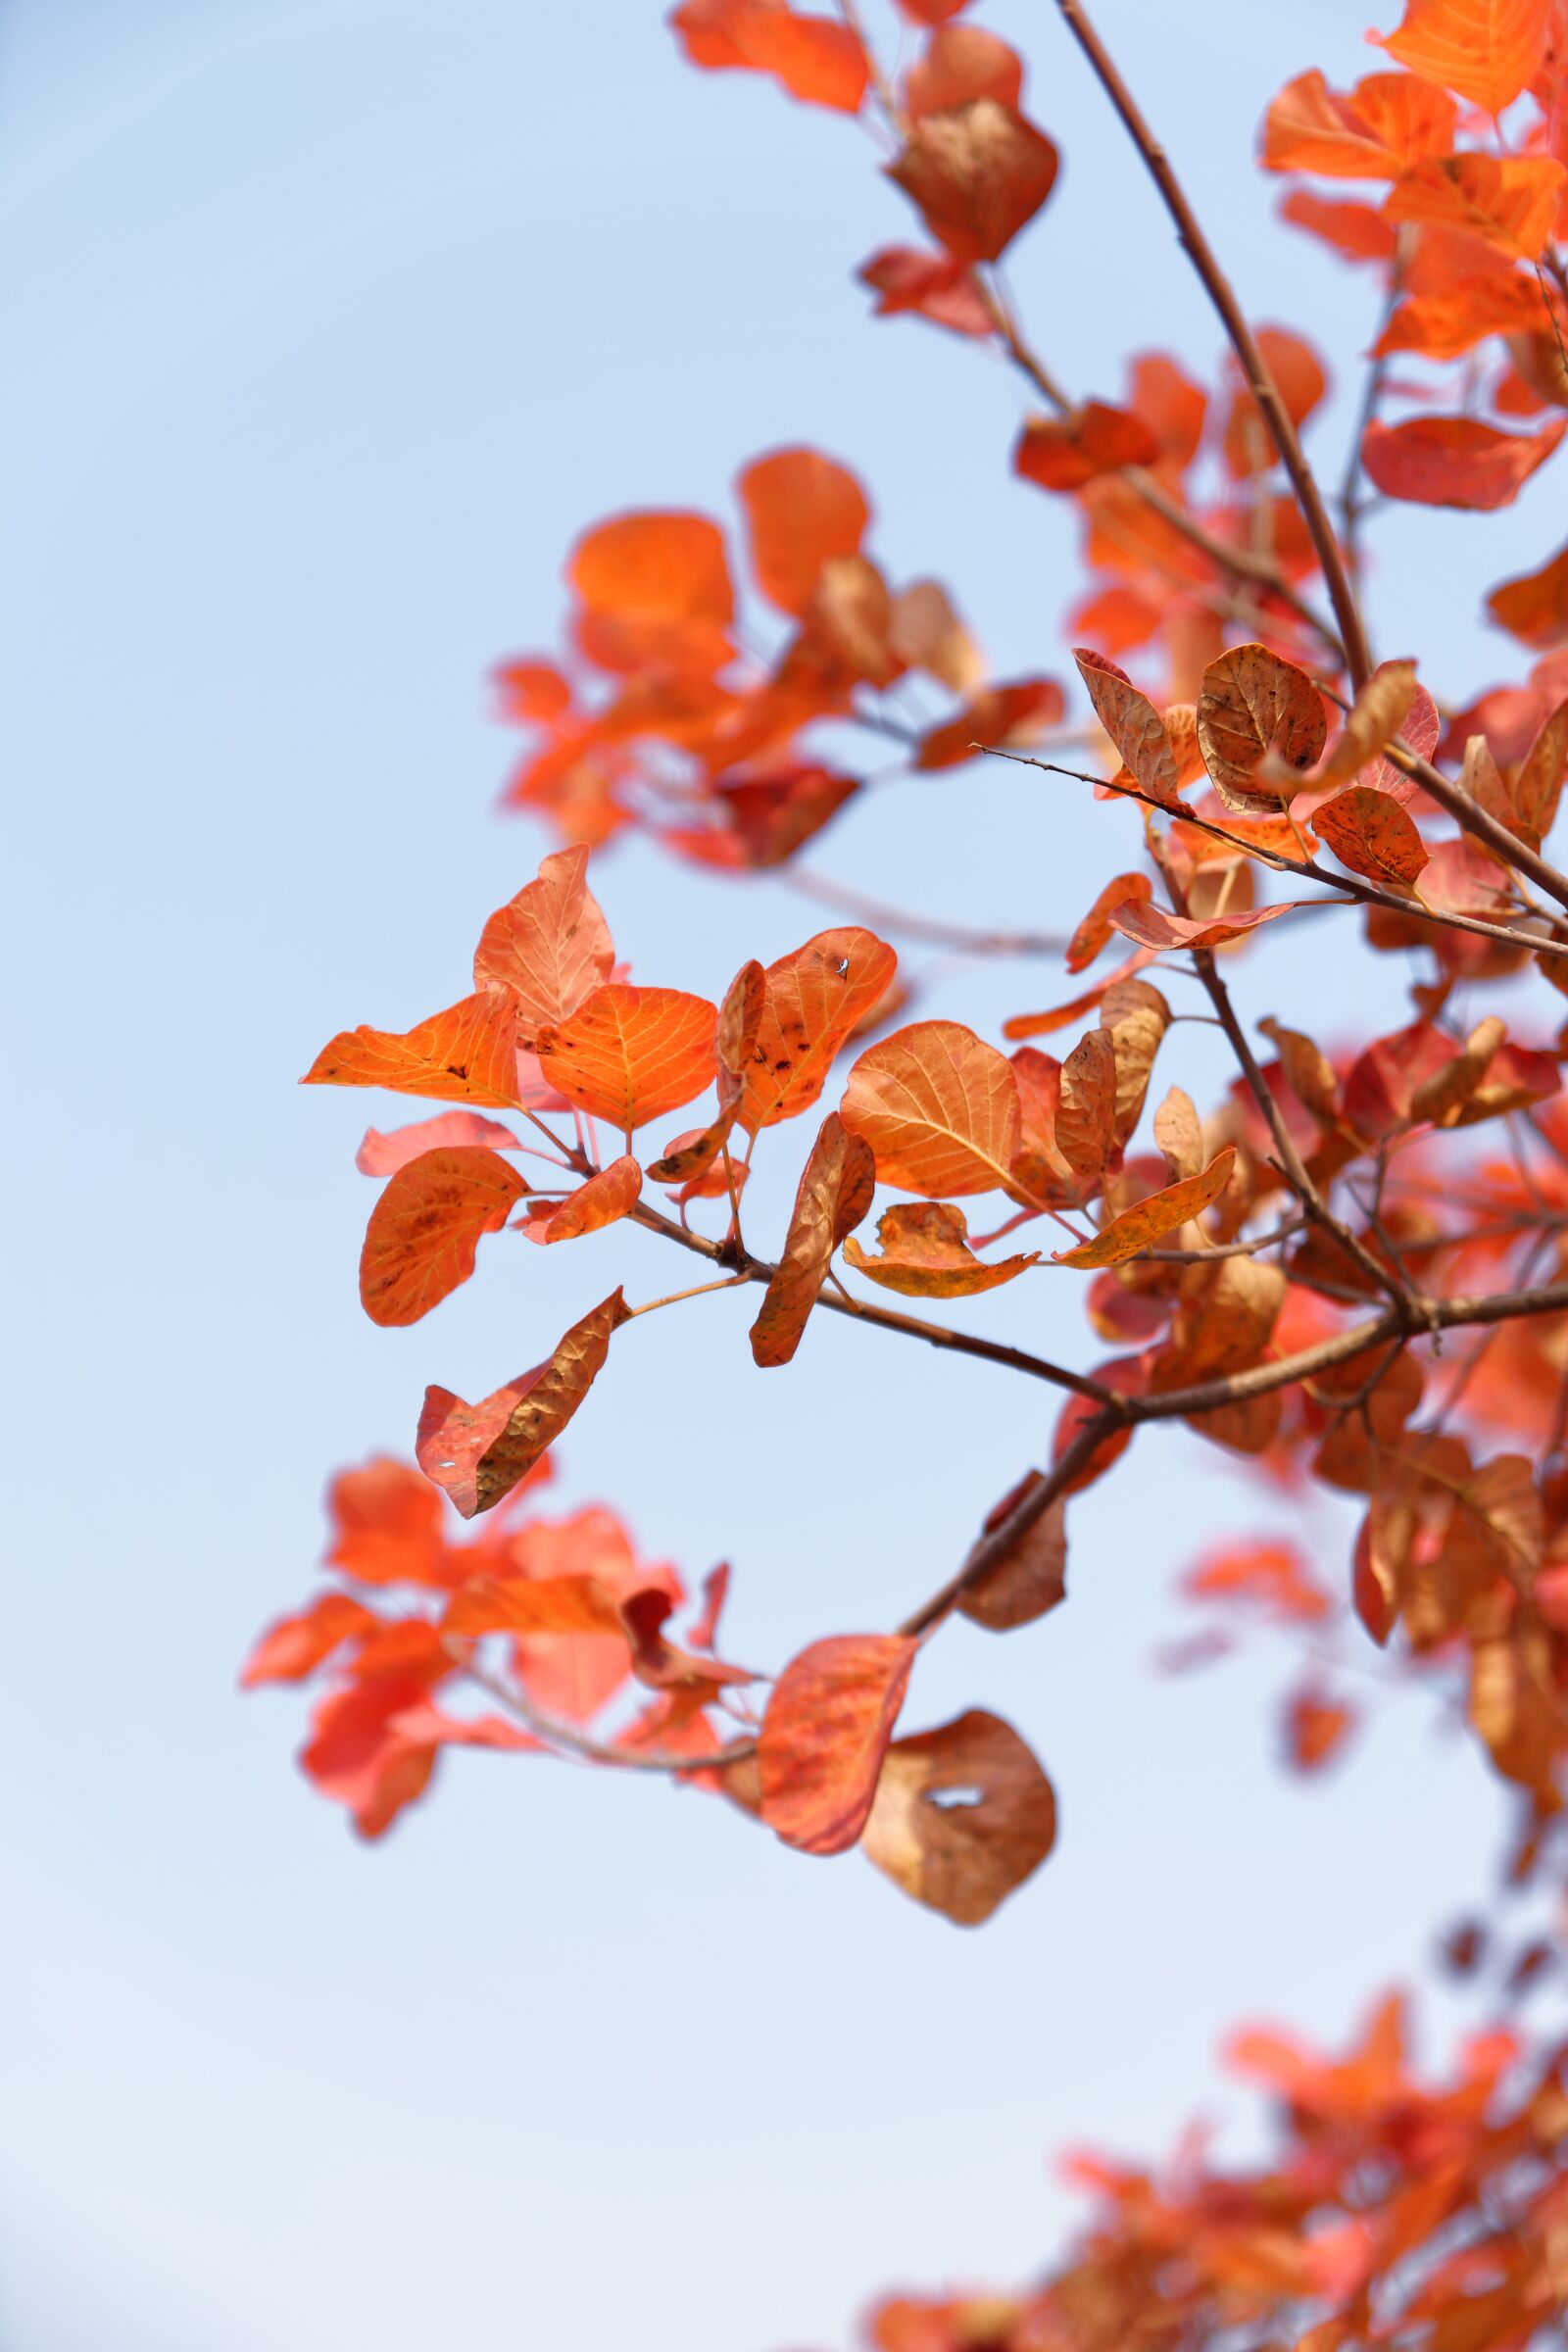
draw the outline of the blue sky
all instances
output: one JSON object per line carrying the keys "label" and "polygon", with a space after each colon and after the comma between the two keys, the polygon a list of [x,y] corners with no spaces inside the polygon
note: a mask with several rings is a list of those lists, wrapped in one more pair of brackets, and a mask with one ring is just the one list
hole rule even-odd
{"label": "blue sky", "polygon": [[[736,466],[777,441],[812,440],[861,470],[890,571],[946,575],[1001,671],[1062,666],[1056,621],[1075,585],[1066,518],[1005,472],[1019,396],[1001,369],[913,323],[868,323],[853,266],[908,224],[853,129],[747,79],[693,74],[642,0],[544,11],[504,0],[12,0],[0,22],[0,280],[11,333],[0,388],[12,1030],[13,1560],[0,1824],[8,1888],[0,2328],[8,2352],[418,2352],[565,2345],[573,2352],[760,2352],[836,2344],[878,2285],[1025,2275],[1071,2217],[1045,2159],[1068,2141],[1153,2151],[1195,2106],[1245,2132],[1250,2105],[1210,2065],[1226,2025],[1261,2010],[1336,2036],[1487,1874],[1501,1806],[1476,1760],[1414,1700],[1390,1714],[1341,1782],[1305,1792],[1276,1776],[1265,1707],[1280,1661],[1172,1686],[1149,1672],[1171,1579],[1214,1526],[1285,1523],[1192,1442],[1155,1440],[1074,1514],[1071,1606],[1007,1643],[960,1626],[920,1663],[910,1725],[984,1702],[1019,1723],[1057,1780],[1064,1837],[1050,1869],[979,1936],[914,1910],[858,1861],[808,1862],[702,1799],[519,1760],[457,1758],[434,1801],[367,1852],[293,1773],[298,1706],[232,1687],[254,1630],[311,1591],[325,1473],[411,1436],[424,1381],[481,1394],[628,1272],[633,1295],[669,1287],[657,1246],[621,1231],[551,1253],[492,1246],[483,1278],[411,1332],[374,1331],[354,1295],[368,1187],[351,1158],[376,1099],[298,1091],[296,1075],[340,1025],[401,1026],[461,994],[473,938],[548,845],[492,808],[512,749],[487,716],[487,665],[554,638],[562,554],[585,520],[633,502],[721,506]],[[776,1662],[816,1632],[886,1624],[948,1572],[984,1510],[1047,1443],[1041,1395],[991,1371],[824,1327],[760,1396],[736,1298],[633,1330],[563,1449],[563,1499],[604,1495],[691,1575],[732,1557],[734,1654]],[[1351,354],[1372,331],[1365,282],[1273,226],[1249,137],[1270,92],[1307,63],[1363,72],[1364,0],[1203,0],[1180,11],[1108,0],[1099,13],[1211,221],[1247,305]],[[987,14],[1030,43],[1032,111],[1065,147],[1063,183],[1011,271],[1037,339],[1073,382],[1114,392],[1126,349],[1163,346],[1209,369],[1217,340],[1169,234],[1048,9]],[[820,850],[824,871],[956,918],[1059,926],[1134,848],[1122,813],[968,769],[854,809]],[[1373,589],[1381,651],[1417,649],[1454,700],[1514,665],[1475,620],[1481,586],[1547,552],[1550,491],[1494,519],[1397,515]],[[637,975],[709,992],[818,927],[782,885],[709,881],[630,844],[601,863],[597,887]],[[1356,964],[1349,929],[1261,944],[1245,962],[1244,1004],[1329,1033],[1400,1011],[1400,972]],[[920,956],[929,1008],[988,1027],[1059,988],[1051,966],[961,972]],[[976,1326],[1081,1348],[1073,1294],[980,1301]],[[758,1199],[778,1219],[795,1178],[787,1150]],[[1199,1095],[1220,1072],[1197,1050],[1180,1073]],[[1317,429],[1336,449],[1353,383]]]}

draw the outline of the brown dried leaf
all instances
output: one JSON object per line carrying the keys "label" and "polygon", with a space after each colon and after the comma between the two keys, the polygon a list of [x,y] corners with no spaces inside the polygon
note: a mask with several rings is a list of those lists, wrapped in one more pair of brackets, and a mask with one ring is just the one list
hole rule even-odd
{"label": "brown dried leaf", "polygon": [[1028,1746],[1008,1725],[987,1712],[972,1709],[945,1726],[896,1741],[888,1750],[861,1843],[868,1858],[909,1895],[961,1925],[978,1926],[1047,1858],[1055,1840],[1056,1813],[1052,1785]]}
{"label": "brown dried leaf", "polygon": [[1180,809],[1177,760],[1159,712],[1115,663],[1087,648],[1073,648],[1073,658],[1100,721],[1139,788],[1165,807]]}
{"label": "brown dried leaf", "polygon": [[612,1334],[629,1315],[619,1288],[566,1332],[548,1360],[472,1406],[441,1386],[427,1388],[416,1449],[420,1470],[446,1493],[466,1519],[492,1508],[532,1469],[579,1407],[606,1358]]}
{"label": "brown dried leaf", "polygon": [[[1065,1599],[1066,1534],[1064,1497],[1058,1496],[1040,1513],[1007,1552],[963,1589],[957,1604],[960,1613],[990,1631],[1004,1632],[1038,1619]],[[982,1540],[994,1534],[1027,1496],[1045,1483],[1043,1473],[1032,1470],[989,1512],[982,1529]]]}
{"label": "brown dried leaf", "polygon": [[1054,1253],[1054,1262],[1077,1269],[1092,1269],[1117,1264],[1142,1252],[1208,1207],[1229,1183],[1235,1159],[1235,1146],[1226,1145],[1202,1172],[1159,1191],[1110,1220],[1093,1240],[1065,1253]]}

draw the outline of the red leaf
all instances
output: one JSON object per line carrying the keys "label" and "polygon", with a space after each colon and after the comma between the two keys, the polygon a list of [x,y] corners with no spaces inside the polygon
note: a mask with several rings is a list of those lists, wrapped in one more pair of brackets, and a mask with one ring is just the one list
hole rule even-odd
{"label": "red leaf", "polygon": [[1552,455],[1568,428],[1568,419],[1561,419],[1537,435],[1510,435],[1473,418],[1461,416],[1422,416],[1394,425],[1374,423],[1368,427],[1362,442],[1362,465],[1374,487],[1400,501],[1474,511],[1491,511],[1512,503],[1531,474]]}
{"label": "red leaf", "polygon": [[712,1003],[675,990],[610,983],[596,989],[564,1023],[539,1031],[535,1043],[543,1075],[573,1104],[629,1136],[638,1126],[693,1100],[711,1081],[715,1067],[714,1031],[716,1012]]}
{"label": "red leaf", "polygon": [[968,264],[945,254],[933,254],[906,247],[886,247],[871,255],[857,275],[879,296],[874,315],[885,317],[913,312],[952,331],[972,337],[985,337],[997,332],[997,319]]}
{"label": "red leaf", "polygon": [[740,69],[771,74],[794,99],[852,114],[861,105],[869,73],[861,43],[847,27],[828,19],[798,14],[778,0],[683,0],[669,20],[693,65],[710,70]]}
{"label": "red leaf", "polygon": [[1158,461],[1159,445],[1149,425],[1132,412],[1091,400],[1065,419],[1035,418],[1026,423],[1013,450],[1013,471],[1051,491],[1070,491],[1102,473],[1130,466],[1149,466]]}
{"label": "red leaf", "polygon": [[636,1159],[626,1154],[595,1173],[563,1200],[543,1202],[514,1228],[532,1242],[547,1245],[577,1238],[624,1217],[636,1204],[642,1189],[642,1171]]}
{"label": "red leaf", "polygon": [[883,1761],[918,1644],[905,1637],[848,1636],[815,1641],[791,1661],[773,1687],[759,1742],[762,1818],[784,1841],[808,1852],[825,1855],[844,1851],[858,1840],[870,1813]]}
{"label": "red leaf", "polygon": [[479,1147],[505,1151],[520,1149],[519,1138],[507,1127],[474,1112],[455,1110],[385,1133],[368,1129],[356,1155],[356,1168],[372,1177],[389,1177],[425,1152],[445,1147]]}
{"label": "red leaf", "polygon": [[932,233],[959,262],[995,261],[1050,196],[1059,161],[1054,143],[1012,109],[989,97],[926,117],[911,128],[906,146],[887,172],[918,208]]}

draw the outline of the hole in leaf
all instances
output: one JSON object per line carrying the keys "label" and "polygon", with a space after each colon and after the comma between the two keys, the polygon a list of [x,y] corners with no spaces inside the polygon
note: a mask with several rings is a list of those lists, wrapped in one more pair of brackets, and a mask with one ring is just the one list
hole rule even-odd
{"label": "hole in leaf", "polygon": [[985,1801],[983,1789],[973,1785],[958,1785],[953,1787],[927,1789],[924,1793],[926,1801],[944,1811],[964,1807],[978,1807]]}

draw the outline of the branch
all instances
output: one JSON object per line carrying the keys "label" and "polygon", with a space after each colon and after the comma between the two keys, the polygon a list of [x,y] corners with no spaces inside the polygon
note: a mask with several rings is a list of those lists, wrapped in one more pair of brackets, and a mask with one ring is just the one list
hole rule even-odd
{"label": "branch", "polygon": [[903,910],[870,898],[810,870],[787,865],[778,870],[777,879],[803,895],[851,914],[873,926],[906,933],[910,937],[967,954],[1026,956],[1062,954],[1067,943],[1063,937],[1032,932],[982,931]]}
{"label": "branch", "polygon": [[1427,760],[1414,752],[1399,738],[1386,748],[1385,756],[1403,772],[1413,778],[1467,831],[1487,845],[1497,858],[1531,880],[1568,909],[1568,877],[1533,850]]}
{"label": "branch", "polygon": [[[1004,1559],[1089,1464],[1098,1448],[1120,1430],[1177,1417],[1198,1415],[1309,1379],[1387,1341],[1402,1342],[1411,1336],[1401,1309],[1393,1305],[1377,1317],[1286,1358],[1154,1396],[1114,1396],[1083,1426],[1054,1466],[995,1530],[974,1544],[959,1569],[897,1629],[906,1637],[924,1639],[950,1614],[968,1588]],[[1568,1282],[1526,1291],[1483,1297],[1422,1300],[1422,1323],[1432,1330],[1497,1323],[1568,1310]]]}
{"label": "branch", "polygon": [[1177,232],[1227,332],[1249,387],[1271,432],[1322,568],[1352,686],[1359,689],[1371,667],[1362,620],[1341,551],[1289,414],[1236,298],[1163,151],[1077,0],[1055,0],[1060,13],[1135,144],[1176,226]]}
{"label": "branch", "polygon": [[1413,920],[1477,934],[1546,956],[1568,956],[1568,942],[1461,914],[1436,912],[1420,902],[1350,875],[1333,872],[1311,858],[1296,860],[1233,834],[1185,807],[1179,810],[1129,784],[1111,784],[1108,779],[996,747],[975,745],[984,756],[1004,759],[1115,792],[1163,815],[1171,816],[1282,874],[1316,882],[1343,895],[1343,901],[1381,906]]}

